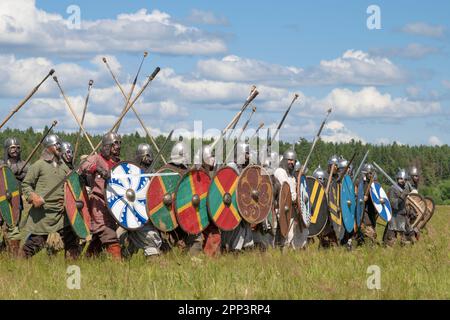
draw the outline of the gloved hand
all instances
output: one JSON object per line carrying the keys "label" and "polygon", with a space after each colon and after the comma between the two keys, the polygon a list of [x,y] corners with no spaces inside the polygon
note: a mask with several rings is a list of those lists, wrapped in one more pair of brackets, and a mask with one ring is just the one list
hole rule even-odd
{"label": "gloved hand", "polygon": [[45,202],[43,198],[37,194],[33,192],[32,192],[29,197],[28,199],[28,203],[32,204],[34,208],[38,208],[42,206]]}
{"label": "gloved hand", "polygon": [[108,170],[106,170],[100,167],[98,167],[97,170],[96,170],[99,175],[105,180],[109,180],[111,177],[110,171]]}

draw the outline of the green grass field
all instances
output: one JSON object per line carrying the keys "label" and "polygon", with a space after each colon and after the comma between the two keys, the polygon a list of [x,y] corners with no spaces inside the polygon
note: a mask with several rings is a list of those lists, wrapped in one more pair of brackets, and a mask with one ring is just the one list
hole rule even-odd
{"label": "green grass field", "polygon": [[[202,255],[195,259],[176,250],[149,263],[144,259],[143,254],[135,255],[130,261],[119,263],[110,260],[106,257],[93,260],[84,259],[74,262],[65,262],[62,253],[52,259],[42,252],[30,260],[11,260],[4,254],[0,256],[0,299],[450,299],[450,252],[449,247],[450,207],[439,207],[420,241],[413,246],[388,248],[364,246],[349,252],[342,248],[318,250],[317,243],[310,245],[306,250],[282,252],[276,249],[263,253],[255,251],[237,255],[224,255],[217,258],[208,258]],[[371,264],[381,267],[381,290],[371,290],[367,289],[367,269]],[[79,266],[81,273],[81,289],[67,289],[67,267],[72,264]],[[378,232],[383,232],[380,225]]]}

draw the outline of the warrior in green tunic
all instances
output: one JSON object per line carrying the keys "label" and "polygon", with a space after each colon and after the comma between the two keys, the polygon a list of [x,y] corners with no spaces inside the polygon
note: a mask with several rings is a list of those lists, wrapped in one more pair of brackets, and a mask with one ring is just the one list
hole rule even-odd
{"label": "warrior in green tunic", "polygon": [[42,153],[41,158],[32,165],[30,167],[22,185],[24,196],[28,203],[32,204],[25,227],[25,229],[28,235],[23,246],[21,254],[27,258],[31,257],[43,248],[47,240],[49,234],[58,232],[61,237],[64,244],[65,253],[66,257],[73,258],[77,258],[81,252],[79,244],[79,240],[72,229],[65,213],[64,204],[64,189],[62,184],[53,192],[47,196],[45,195],[63,180],[70,170],[66,164],[61,160],[61,142],[58,136],[52,134],[46,137],[43,143],[45,149]]}
{"label": "warrior in green tunic", "polygon": [[[23,180],[27,172],[29,166],[25,165],[25,161],[21,159],[21,145],[18,139],[13,137],[5,139],[4,146],[4,159],[0,160],[0,165],[7,165],[11,169],[20,185]],[[18,255],[19,246],[20,248],[21,233],[19,229],[24,221],[21,214],[20,218],[16,226],[7,226],[7,224],[0,221],[0,225],[2,225],[4,240],[8,252],[14,256]],[[20,204],[20,211],[23,208],[22,203]],[[0,219],[1,221],[1,214]]]}

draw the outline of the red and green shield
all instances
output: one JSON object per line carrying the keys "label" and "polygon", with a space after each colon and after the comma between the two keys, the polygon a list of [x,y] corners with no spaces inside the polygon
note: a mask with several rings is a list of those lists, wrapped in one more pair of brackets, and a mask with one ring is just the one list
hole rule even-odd
{"label": "red and green shield", "polygon": [[209,224],[209,220],[207,206],[207,195],[211,179],[207,173],[203,170],[198,170],[194,169],[187,172],[180,180],[175,193],[175,211],[178,223],[181,228],[182,229],[189,234],[194,235],[201,233]]}
{"label": "red and green shield", "polygon": [[147,191],[147,210],[149,218],[156,228],[164,232],[168,232],[174,230],[178,225],[175,214],[174,196],[177,185],[179,183],[181,176],[176,170],[168,167],[165,167],[160,169],[157,173],[178,173],[177,175],[163,176],[157,176],[153,177]]}
{"label": "red and green shield", "polygon": [[19,184],[14,175],[11,169],[7,166],[0,166],[0,213],[2,217],[6,224],[10,227],[16,226],[19,220],[20,216],[20,197]]}
{"label": "red and green shield", "polygon": [[80,238],[85,239],[90,235],[90,212],[88,197],[86,190],[81,181],[79,176],[76,172],[72,172],[69,176],[65,183],[64,192],[66,213],[69,219],[71,225],[74,231]]}
{"label": "red and green shield", "polygon": [[239,176],[235,170],[230,167],[225,167],[218,170],[209,188],[207,199],[207,203],[209,210],[210,217],[218,228],[225,231],[230,231],[235,229],[239,225],[241,218],[238,212],[236,198],[236,189]]}

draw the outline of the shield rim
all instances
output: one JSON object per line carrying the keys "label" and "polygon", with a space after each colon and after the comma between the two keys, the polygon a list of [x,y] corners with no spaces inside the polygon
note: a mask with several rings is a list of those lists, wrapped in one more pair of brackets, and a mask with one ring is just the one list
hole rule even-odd
{"label": "shield rim", "polygon": [[[226,169],[231,169],[235,172],[237,176],[237,180],[239,180],[239,174],[236,170],[236,169],[230,166],[226,165],[226,166],[219,168],[215,173],[213,178],[211,178],[210,185],[208,188],[208,191],[206,203],[208,213],[210,221],[218,228],[223,231],[232,231],[236,229],[239,225],[243,219],[240,213],[238,208],[236,208],[237,211],[241,220],[237,223],[235,227],[231,229],[225,229],[217,225],[212,216],[212,213],[210,207],[209,200],[210,188],[211,190],[213,180],[214,180],[219,172],[220,171]],[[237,185],[236,188],[235,193],[237,190]],[[237,205],[237,199],[236,201],[236,207]],[[237,198],[237,192],[236,196]]]}
{"label": "shield rim", "polygon": [[[147,218],[148,218],[147,222],[141,225],[140,227],[136,228],[132,228],[123,226],[115,216],[110,209],[108,205],[106,205],[107,209],[110,214],[114,219],[119,226],[129,231],[134,231],[142,229],[148,221],[149,220],[148,216],[148,212],[146,212]],[[136,165],[135,161],[131,161],[121,160],[113,166],[109,171],[113,171],[115,168],[123,163],[128,163],[133,164],[142,169],[143,171],[143,168],[137,164]],[[103,192],[104,196],[105,202],[107,202],[107,194],[106,196],[107,188],[107,183],[105,179],[105,184]],[[147,182],[150,183],[150,182],[151,181]],[[147,198],[146,201],[147,203]]]}
{"label": "shield rim", "polygon": [[[346,173],[341,181],[340,200],[340,201],[342,217],[342,221],[344,225],[344,227],[347,233],[350,233],[354,231],[355,222],[356,216],[356,194],[354,191],[354,185],[352,181],[350,176],[347,174]],[[353,191],[353,196],[354,194],[353,200],[355,204],[355,211],[353,217],[353,222],[351,227],[350,230],[348,229],[347,228],[344,217],[344,213],[342,209],[342,199],[343,185],[344,181],[347,181],[348,183],[349,179],[351,183],[351,187],[350,190]],[[350,201],[352,201],[352,196],[350,193]]]}
{"label": "shield rim", "polygon": [[[154,181],[152,180],[158,177],[154,176],[150,178],[149,185],[146,194],[146,213],[153,226],[157,229],[162,232],[170,232],[176,229],[179,225],[177,220],[176,218],[175,209],[174,207],[175,224],[176,224],[173,229],[169,230],[162,230],[155,224],[150,215],[150,211],[148,197],[149,199],[149,193],[148,189],[149,189],[151,184]],[[182,170],[177,170],[174,166],[167,164],[157,170],[155,173],[160,173],[165,170],[171,170],[179,175],[181,177],[178,179],[181,179],[183,174]],[[175,187],[176,192],[176,188],[178,184],[178,181]],[[175,193],[174,191],[174,196],[175,198]]]}
{"label": "shield rim", "polygon": [[[323,226],[317,234],[313,235],[308,234],[308,238],[312,238],[316,236],[320,236],[322,234],[326,227],[328,223],[329,219],[328,200],[328,194],[325,193],[325,187],[324,187],[322,182],[319,182],[321,181],[317,179],[312,176],[306,176],[306,179],[310,178],[313,179],[318,182],[320,186],[324,189],[324,196],[326,201],[327,213],[325,222]],[[310,202],[311,204],[311,199]],[[308,229],[309,231],[309,226]],[[311,227],[311,224],[310,225]]]}
{"label": "shield rim", "polygon": [[[285,231],[287,232],[283,233],[281,226],[280,219],[279,217],[278,225],[280,230],[280,234],[285,238],[286,238],[289,232],[290,226],[290,220],[293,218],[294,214],[293,206],[292,201],[289,201],[290,205],[289,216],[288,214],[289,219],[287,219],[287,228]],[[282,193],[283,187],[287,186],[287,188],[289,191],[291,197],[292,197],[292,193],[288,182],[284,181],[280,189],[280,191],[278,199],[279,206],[281,201],[280,201],[282,197]],[[280,211],[280,205],[278,208],[278,214],[281,218]]]}
{"label": "shield rim", "polygon": [[[21,213],[22,213],[20,209],[20,199],[22,195],[20,186],[19,182],[16,178],[10,167],[6,164],[2,164],[1,166],[0,164],[0,170],[4,171],[3,170],[3,168],[4,168],[10,171],[12,176],[15,178],[17,185],[17,191],[19,192],[18,197],[19,195],[19,205],[16,209],[18,211],[17,215],[17,219],[15,219],[15,223],[14,223],[11,225],[9,225],[7,221],[4,218],[2,213],[0,211],[0,215],[5,223],[8,227],[14,227],[18,226],[19,222],[21,218]],[[13,219],[15,209],[13,205],[14,204],[10,203],[12,213],[11,211],[11,215]]]}
{"label": "shield rim", "polygon": [[[380,183],[374,180],[370,186],[369,192],[370,198],[377,214],[377,217],[381,217],[380,218],[387,223],[392,219],[393,212],[392,210],[392,206],[390,205],[390,201],[388,196],[387,194]],[[380,214],[376,208],[376,204],[374,202],[372,194],[372,185],[377,185],[377,183],[380,187],[380,190],[384,190],[383,191],[386,196],[387,201],[388,200],[390,212],[390,219],[386,219]]]}
{"label": "shield rim", "polygon": [[[419,227],[424,219],[426,215],[426,211],[428,211],[428,207],[425,200],[425,197],[418,193],[409,193],[405,199],[405,207],[408,200],[408,198],[418,197],[425,205],[425,211],[420,218],[421,219],[416,218],[416,220],[411,223],[411,227]],[[412,204],[413,207],[416,207],[414,206],[416,205]],[[420,227],[419,229],[421,229]],[[412,200],[411,201],[412,203]]]}
{"label": "shield rim", "polygon": [[[66,200],[68,189],[70,189],[69,191],[73,196],[73,198],[75,198],[72,192],[72,188],[68,187],[69,179],[67,179],[64,184],[64,206],[66,213],[68,219],[69,217],[69,222],[72,229],[77,236],[82,239],[88,239],[92,234],[90,227],[91,222],[90,218],[91,208],[89,198],[89,196],[85,187],[80,180],[80,184],[82,187],[82,193],[84,194],[86,201],[85,200],[85,205],[87,206],[89,214],[89,221],[87,222],[86,223],[85,218],[81,212],[80,214],[83,220],[87,230],[87,236],[85,237],[80,236],[73,226],[66,207]],[[76,174],[80,177],[81,176],[75,171],[70,174]]]}
{"label": "shield rim", "polygon": [[[253,164],[252,164],[243,169],[239,176],[240,180],[242,176],[245,171],[250,169],[251,168],[255,167],[260,169],[264,171],[266,176],[269,177],[269,183],[271,187],[271,192],[272,194],[270,198],[270,202],[269,209],[266,214],[265,217],[260,219],[261,220],[251,222],[246,219],[241,213],[241,211],[239,208],[239,203],[237,202],[238,207],[238,211],[241,215],[242,219],[251,224],[258,224],[262,222],[268,217],[270,209],[273,207],[273,187],[271,179],[270,181],[270,176],[268,171],[263,167],[259,165]],[[236,194],[237,200],[239,197],[239,188],[236,188]],[[238,183],[239,185],[239,180]]]}
{"label": "shield rim", "polygon": [[[424,199],[427,204],[427,202],[428,199],[433,205],[433,211],[431,212],[430,213],[427,219],[420,227],[422,229],[426,226],[431,219],[434,214],[436,209],[436,205],[434,201],[431,197],[427,196],[425,196]],[[428,206],[429,205],[427,205],[427,209],[429,209]]]}
{"label": "shield rim", "polygon": [[[342,236],[334,227],[334,223],[333,225],[334,220],[331,217],[331,212],[329,209],[329,214],[330,216],[329,218],[331,225],[333,231],[336,236],[337,240],[341,241],[344,238],[345,234],[345,227],[343,224],[343,217],[342,212],[340,208],[340,201],[336,201],[337,206],[338,204],[338,209],[341,213],[340,218],[341,222]],[[330,185],[330,190],[329,188],[328,193],[332,190],[334,184],[337,188],[339,185],[340,184],[336,181],[332,181]],[[339,192],[339,196],[340,198],[340,194]],[[329,204],[328,207],[329,208]]]}
{"label": "shield rim", "polygon": [[[201,168],[197,168],[193,167],[195,168],[188,169],[182,176],[178,182],[176,188],[175,187],[174,203],[176,203],[176,202],[179,186],[185,176],[194,171],[201,171],[205,173],[210,179],[210,184],[212,179],[210,178],[208,173],[204,168],[200,167]],[[209,225],[211,221],[210,222],[210,217],[208,212],[207,213],[208,221],[209,221],[207,225],[198,233],[193,234],[184,229],[178,220],[178,211],[176,205],[175,206],[175,215],[177,220],[178,226],[179,227],[185,232],[190,235],[197,235],[203,232]],[[206,210],[208,211],[208,208],[206,206]],[[208,187],[208,192],[209,190],[209,185]]]}

